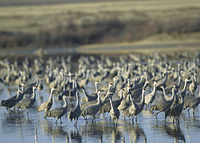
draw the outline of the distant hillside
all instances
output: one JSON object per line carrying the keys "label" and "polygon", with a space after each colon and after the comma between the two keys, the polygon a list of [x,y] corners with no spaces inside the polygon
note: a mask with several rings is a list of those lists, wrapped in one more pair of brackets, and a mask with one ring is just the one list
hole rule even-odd
{"label": "distant hillside", "polygon": [[[151,0],[129,1],[111,1],[113,2],[105,1],[97,2],[99,0],[93,0],[96,2],[75,3],[67,3],[47,5],[46,4],[42,5],[4,6],[0,7],[0,16],[1,20],[0,25],[0,48],[32,47],[46,47],[61,46],[59,47],[68,46],[76,46],[92,44],[118,43],[123,42],[133,42],[146,39],[153,36],[159,39],[161,34],[163,39],[169,39],[169,42],[177,38],[182,39],[184,41],[188,39],[200,39],[196,37],[200,36],[200,5],[199,0],[193,0],[193,3],[187,0]],[[29,3],[34,2],[47,2],[43,0],[25,0],[23,1]],[[49,0],[48,3],[55,2],[54,0]],[[63,0],[58,0],[56,2],[66,2]],[[23,0],[15,1],[19,3]],[[10,0],[9,2],[14,2],[14,0]]]}

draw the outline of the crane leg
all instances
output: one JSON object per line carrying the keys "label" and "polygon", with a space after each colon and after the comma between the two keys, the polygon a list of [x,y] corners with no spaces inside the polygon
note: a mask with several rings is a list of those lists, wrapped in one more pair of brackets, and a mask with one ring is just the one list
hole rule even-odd
{"label": "crane leg", "polygon": [[165,114],[165,122],[166,124],[167,117]]}
{"label": "crane leg", "polygon": [[189,107],[188,109],[188,113],[190,111],[191,107]]}
{"label": "crane leg", "polygon": [[135,116],[133,116],[132,119],[132,124],[134,124],[134,120]]}
{"label": "crane leg", "polygon": [[87,119],[87,115],[86,117],[83,115],[82,115],[85,120],[86,120],[86,125],[88,123]]}
{"label": "crane leg", "polygon": [[55,123],[57,126],[57,120],[59,119],[56,119]]}
{"label": "crane leg", "polygon": [[173,125],[175,121],[175,117],[173,117]]}
{"label": "crane leg", "polygon": [[116,119],[115,125],[117,126],[118,119]]}
{"label": "crane leg", "polygon": [[193,116],[195,116],[195,108],[193,108]]}
{"label": "crane leg", "polygon": [[178,116],[177,119],[178,124],[179,126],[180,119]]}
{"label": "crane leg", "polygon": [[77,118],[75,124],[77,125],[78,120]]}

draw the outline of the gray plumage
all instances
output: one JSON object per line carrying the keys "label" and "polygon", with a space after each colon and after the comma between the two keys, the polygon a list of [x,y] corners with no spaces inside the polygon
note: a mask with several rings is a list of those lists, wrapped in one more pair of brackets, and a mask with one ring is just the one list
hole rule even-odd
{"label": "gray plumage", "polygon": [[36,91],[36,86],[34,86],[32,87],[33,93],[31,94],[33,94],[31,98],[28,98],[24,99],[20,102],[15,105],[16,108],[28,109],[28,108],[32,107],[33,103],[34,104],[36,100],[36,96],[35,89]]}
{"label": "gray plumage", "polygon": [[164,76],[164,78],[163,78],[158,81],[157,82],[158,87],[159,86],[163,86],[165,89],[168,77],[168,73],[165,73]]}
{"label": "gray plumage", "polygon": [[196,97],[191,96],[193,97],[185,97],[184,100],[184,109],[188,108],[188,112],[190,109],[193,109],[193,114],[194,116],[195,108],[199,105],[200,101],[200,92],[199,90],[199,95]]}
{"label": "gray plumage", "polygon": [[17,95],[11,97],[6,100],[2,100],[1,102],[1,106],[3,106],[7,108],[8,109],[9,109],[15,106],[18,102],[22,100],[24,94],[23,93],[23,92],[18,89],[17,94]]}
{"label": "gray plumage", "polygon": [[47,112],[45,111],[50,110],[51,106],[52,108],[53,101],[52,97],[53,95],[53,91],[55,91],[54,87],[53,89],[52,87],[50,94],[49,99],[41,104],[41,105],[38,106],[37,109],[38,112],[43,111]]}
{"label": "gray plumage", "polygon": [[194,75],[191,77],[192,81],[189,85],[189,87],[188,88],[191,93],[194,93],[196,91],[198,83],[197,85],[197,77],[196,79],[197,74],[195,72]]}
{"label": "gray plumage", "polygon": [[119,119],[120,114],[119,110],[115,107],[114,107],[112,102],[112,98],[109,98],[111,107],[110,112],[110,116],[113,121],[113,124],[117,124],[117,120]]}
{"label": "gray plumage", "polygon": [[[119,94],[120,98],[118,99],[112,100],[112,103],[114,108],[118,108],[118,106],[122,103],[120,102],[124,99],[123,98],[124,89],[121,89],[119,93],[120,95]],[[110,102],[106,102],[108,103],[105,103],[102,107],[99,112],[99,114],[103,113],[110,112],[111,106]],[[113,96],[110,97],[113,98]]]}
{"label": "gray plumage", "polygon": [[147,110],[149,105],[150,104],[154,101],[156,93],[157,84],[155,81],[154,84],[153,91],[145,96],[145,103],[147,106]]}
{"label": "gray plumage", "polygon": [[96,93],[92,95],[87,94],[87,92],[86,92],[84,87],[83,86],[82,90],[85,96],[86,97],[83,97],[81,101],[84,102],[93,101],[97,99],[97,93]]}
{"label": "gray plumage", "polygon": [[174,117],[173,120],[173,124],[176,118],[179,124],[179,119],[180,115],[182,112],[184,104],[184,97],[180,96],[179,95],[179,99],[178,103],[173,102],[173,103],[170,107],[165,113],[165,118],[169,117],[167,116]]}
{"label": "gray plumage", "polygon": [[131,103],[132,104],[129,108],[129,115],[132,116],[132,121],[134,121],[135,116],[137,116],[139,110],[139,106],[134,102],[132,97],[130,95]]}
{"label": "gray plumage", "polygon": [[33,86],[37,87],[39,82],[39,78],[37,81],[26,85],[22,83],[21,85],[24,89],[22,90],[24,90],[24,94],[32,94],[33,92],[32,88],[33,90]]}
{"label": "gray plumage", "polygon": [[76,92],[76,98],[77,102],[76,100],[76,106],[73,108],[75,109],[73,109],[69,112],[68,119],[75,120],[76,118],[76,125],[78,120],[78,119],[81,114],[81,110],[79,100],[79,92]]}
{"label": "gray plumage", "polygon": [[92,105],[89,106],[84,109],[83,109],[81,114],[85,119],[87,122],[87,117],[85,116],[89,115],[93,116],[93,119],[95,119],[95,116],[100,109],[101,107],[102,106],[100,97],[101,91],[98,91],[98,102],[96,104]]}
{"label": "gray plumage", "polygon": [[157,119],[157,115],[162,112],[164,111],[164,112],[169,109],[173,102],[175,97],[175,85],[173,85],[172,92],[172,93],[171,97],[167,96],[165,92],[165,89],[162,85],[161,89],[162,87],[164,97],[160,97],[161,99],[157,102],[156,103],[156,104],[151,107],[151,111],[155,110],[159,110],[160,111],[156,113],[156,117]]}
{"label": "gray plumage", "polygon": [[130,106],[131,102],[130,101],[130,96],[132,95],[128,94],[127,95],[124,99],[123,99],[118,107],[118,108],[122,113]]}
{"label": "gray plumage", "polygon": [[[107,94],[106,92],[105,97],[102,97],[102,94],[101,96],[100,100],[101,98],[101,103],[102,105],[105,104],[106,101],[108,97],[109,96],[113,93],[110,92],[110,88],[113,86],[109,84]],[[94,101],[89,101],[81,104],[81,110],[83,110],[87,107],[91,105],[95,105],[98,101],[99,100],[92,100]],[[99,91],[102,93],[102,92],[100,89]]]}
{"label": "gray plumage", "polygon": [[64,104],[62,107],[55,108],[49,111],[46,111],[44,117],[44,118],[49,117],[57,118],[56,119],[55,123],[57,123],[57,120],[60,119],[61,123],[62,123],[61,119],[64,114],[67,113],[67,106],[68,108],[67,103],[66,97],[67,98],[66,96],[63,96]]}
{"label": "gray plumage", "polygon": [[129,117],[132,116],[132,121],[134,121],[135,116],[136,118],[136,122],[137,120],[137,115],[143,110],[144,104],[145,89],[142,89],[142,96],[140,102],[138,103],[135,102],[130,94],[128,94],[129,100],[130,98],[130,103],[128,107],[126,109],[122,111],[122,114],[124,117],[127,116]]}

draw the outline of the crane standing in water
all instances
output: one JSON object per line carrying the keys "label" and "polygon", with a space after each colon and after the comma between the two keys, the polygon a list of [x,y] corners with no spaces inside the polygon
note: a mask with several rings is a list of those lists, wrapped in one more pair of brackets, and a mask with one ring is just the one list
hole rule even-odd
{"label": "crane standing in water", "polygon": [[57,124],[57,120],[60,119],[60,123],[62,123],[61,119],[64,114],[67,113],[67,109],[68,105],[67,107],[68,103],[67,105],[67,99],[66,101],[67,96],[63,96],[64,105],[61,107],[55,108],[49,111],[47,110],[44,116],[44,118],[49,117],[57,118],[56,119],[55,123]]}
{"label": "crane standing in water", "polygon": [[48,109],[49,111],[52,106],[53,102],[52,96],[53,98],[53,93],[55,90],[56,89],[52,88],[50,94],[49,99],[41,104],[41,105],[38,106],[37,109],[38,112],[43,111],[45,111],[45,113]]}
{"label": "crane standing in water", "polygon": [[119,109],[118,111],[117,107],[113,106],[112,98],[109,98],[110,102],[111,109],[110,110],[110,116],[113,121],[113,124],[117,125],[117,122],[119,118],[120,114]]}
{"label": "crane standing in water", "polygon": [[32,107],[36,100],[36,95],[35,91],[37,87],[38,86],[34,86],[32,87],[33,93],[31,94],[33,94],[31,98],[28,98],[24,99],[20,102],[15,105],[15,107],[19,109],[20,108],[24,109],[28,109]]}
{"label": "crane standing in water", "polygon": [[14,107],[15,109],[15,106],[18,102],[22,100],[24,93],[23,95],[23,91],[22,91],[19,89],[18,88],[17,95],[13,96],[6,100],[2,100],[1,102],[1,106],[7,107],[5,108],[10,110],[10,108]]}
{"label": "crane standing in water", "polygon": [[73,108],[75,109],[73,109],[69,112],[68,119],[75,120],[76,119],[75,125],[77,125],[77,123],[78,119],[81,114],[80,102],[79,104],[80,100],[79,102],[79,92],[76,92],[76,106]]}

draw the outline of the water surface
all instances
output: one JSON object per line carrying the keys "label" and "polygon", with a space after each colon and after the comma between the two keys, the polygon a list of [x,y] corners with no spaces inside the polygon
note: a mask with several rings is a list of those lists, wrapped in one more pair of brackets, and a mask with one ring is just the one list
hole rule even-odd
{"label": "water surface", "polygon": [[[116,127],[110,121],[109,114],[101,115],[97,117],[96,122],[92,123],[90,119],[87,125],[83,117],[80,117],[77,126],[74,126],[74,121],[67,120],[67,115],[62,118],[63,123],[55,125],[55,119],[51,118],[45,119],[43,117],[44,112],[37,113],[34,109],[30,109],[28,115],[26,111],[18,113],[14,113],[10,114],[4,107],[0,107],[0,134],[1,142],[8,143],[13,142],[17,143],[26,142],[51,142],[55,143],[64,142],[74,142],[78,143],[81,142],[85,143],[104,142],[151,142],[155,143],[184,142],[198,142],[200,129],[200,124],[199,107],[197,110],[194,117],[191,112],[189,115],[187,111],[184,111],[180,121],[180,125],[174,125],[168,120],[167,124],[164,121],[164,114],[161,113],[158,117],[158,120],[156,120],[153,114],[148,111],[143,111],[138,117],[138,122],[133,124],[128,118],[125,119],[121,116]],[[1,86],[3,88],[0,92],[0,100],[5,99],[16,94],[16,91],[12,91],[8,90],[8,87]],[[41,91],[37,91],[37,104],[40,104],[39,96],[43,96],[45,101],[48,98],[49,94],[45,88]],[[53,97],[55,101],[52,108],[63,105],[58,101],[56,96]]]}

